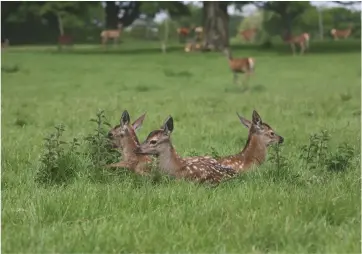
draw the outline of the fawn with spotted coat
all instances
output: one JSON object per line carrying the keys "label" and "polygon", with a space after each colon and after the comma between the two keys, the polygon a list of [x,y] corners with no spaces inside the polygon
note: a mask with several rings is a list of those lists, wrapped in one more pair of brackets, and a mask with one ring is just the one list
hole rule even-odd
{"label": "fawn with spotted coat", "polygon": [[214,159],[209,156],[204,156],[181,158],[176,152],[171,142],[171,134],[173,130],[173,119],[170,115],[166,120],[161,129],[155,130],[151,132],[143,143],[134,151],[139,154],[153,155],[157,157],[160,169],[168,174],[177,178],[183,178],[196,181],[201,183],[204,182],[208,182],[214,184],[220,183],[222,179],[233,177],[235,175],[235,171],[231,168],[222,166]]}
{"label": "fawn with spotted coat", "polygon": [[263,122],[259,114],[253,109],[252,118],[252,122],[246,119],[238,114],[237,114],[242,124],[249,129],[249,133],[247,141],[245,146],[241,152],[235,155],[228,156],[220,158],[216,161],[225,166],[233,168],[237,173],[246,171],[253,165],[260,165],[265,161],[267,153],[267,147],[272,144],[279,143],[283,143],[284,139],[283,137],[275,133],[275,132],[267,123]]}
{"label": "fawn with spotted coat", "polygon": [[136,131],[141,128],[146,114],[141,115],[140,117],[131,124],[130,123],[130,118],[129,114],[126,109],[122,114],[119,125],[117,125],[108,132],[108,137],[111,141],[113,148],[119,148],[123,158],[120,162],[106,165],[106,167],[113,168],[118,167],[130,169],[136,173],[141,175],[149,173],[151,169],[151,165],[152,159],[150,156],[140,154],[136,154],[134,151],[140,144],[136,134]]}

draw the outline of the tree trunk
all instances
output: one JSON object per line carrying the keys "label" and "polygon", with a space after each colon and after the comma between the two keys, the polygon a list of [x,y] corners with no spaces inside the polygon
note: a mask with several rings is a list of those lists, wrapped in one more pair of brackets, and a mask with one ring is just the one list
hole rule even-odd
{"label": "tree trunk", "polygon": [[205,47],[213,49],[213,48],[217,49],[221,49],[229,46],[229,30],[228,32],[229,17],[227,11],[227,3],[215,1],[203,1],[203,22],[204,34],[203,43]]}
{"label": "tree trunk", "polygon": [[58,27],[59,27],[60,36],[63,36],[64,34],[64,29],[62,20],[61,16],[59,12],[57,12]]}
{"label": "tree trunk", "polygon": [[106,1],[105,13],[106,15],[106,22],[105,27],[108,29],[117,29],[118,21],[118,17],[119,7],[115,5],[115,2],[113,1]]}

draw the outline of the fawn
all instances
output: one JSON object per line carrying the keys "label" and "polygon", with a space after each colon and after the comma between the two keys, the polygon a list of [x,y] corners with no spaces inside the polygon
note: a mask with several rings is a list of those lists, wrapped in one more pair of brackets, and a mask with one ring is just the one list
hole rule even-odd
{"label": "fawn", "polygon": [[201,183],[204,182],[208,182],[214,184],[220,183],[222,179],[233,177],[236,173],[234,170],[228,167],[221,166],[217,161],[209,156],[204,156],[181,158],[176,152],[171,142],[171,134],[174,128],[173,119],[170,115],[161,128],[151,132],[143,143],[134,151],[139,154],[153,155],[157,157],[160,169],[177,178],[183,178],[196,181]]}
{"label": "fawn", "polygon": [[333,36],[334,40],[338,40],[338,38],[343,38],[345,39],[349,37],[351,33],[352,29],[352,24],[349,24],[348,28],[344,30],[332,29],[331,30],[331,35]]}
{"label": "fawn", "polygon": [[229,66],[233,74],[234,79],[233,80],[234,84],[236,84],[237,80],[237,74],[240,73],[245,73],[245,78],[243,82],[246,88],[248,87],[247,84],[249,77],[254,71],[255,67],[255,61],[254,59],[250,57],[244,58],[233,58],[229,49],[230,48],[225,48],[223,51],[226,56],[227,56],[228,60]]}
{"label": "fawn", "polygon": [[130,123],[130,117],[128,111],[124,110],[120,120],[120,124],[111,129],[108,134],[108,137],[111,141],[113,148],[119,148],[123,157],[121,161],[117,163],[109,164],[105,167],[115,168],[113,167],[122,167],[130,169],[136,173],[141,175],[146,174],[150,171],[151,167],[152,158],[150,156],[138,154],[134,153],[135,148],[140,144],[136,134],[136,131],[141,127],[143,122],[145,118],[146,112],[131,124]]}
{"label": "fawn", "polygon": [[238,116],[242,124],[249,129],[248,139],[245,146],[241,152],[235,155],[228,156],[220,158],[216,161],[225,166],[233,168],[237,173],[245,171],[250,168],[253,164],[260,165],[265,161],[267,153],[267,147],[272,144],[277,143],[283,143],[284,139],[282,136],[276,134],[274,131],[267,123],[263,122],[259,114],[253,109],[252,117],[252,121],[250,121],[241,116],[237,113]]}
{"label": "fawn", "polygon": [[293,54],[294,56],[295,54],[295,50],[296,44],[300,46],[300,53],[301,55],[304,54],[305,50],[309,48],[309,43],[310,37],[308,33],[304,33],[302,34],[297,36],[293,36],[286,34],[288,35],[284,36],[284,41],[289,44],[290,44]]}

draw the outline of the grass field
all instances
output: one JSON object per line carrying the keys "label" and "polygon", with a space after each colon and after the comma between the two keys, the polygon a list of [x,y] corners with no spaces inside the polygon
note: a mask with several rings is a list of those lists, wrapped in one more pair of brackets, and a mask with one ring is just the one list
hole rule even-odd
{"label": "grass field", "polygon": [[[2,73],[2,174],[2,252],[7,253],[110,253],[114,252],[153,253],[187,252],[200,253],[360,253],[360,128],[361,100],[360,81],[361,77],[360,42],[349,42],[350,47],[340,42],[319,45],[320,52],[312,47],[312,52],[302,57],[289,55],[289,48],[275,51],[253,48],[233,50],[235,56],[252,55],[256,60],[256,73],[250,83],[252,88],[243,94],[235,87],[224,57],[218,53],[198,54],[185,54],[180,50],[162,56],[158,50],[144,50],[140,53],[123,43],[120,50],[110,50],[106,53],[90,47],[62,53],[32,48],[12,49],[2,54],[2,65],[19,65],[19,72]],[[64,185],[41,185],[35,181],[43,150],[44,138],[60,123],[65,124],[64,141],[92,133],[96,125],[88,120],[94,117],[99,109],[103,109],[113,125],[117,124],[123,110],[127,108],[133,120],[147,110],[147,116],[138,138],[143,141],[149,132],[160,126],[169,113],[175,118],[175,128],[172,138],[175,147],[180,155],[211,154],[212,150],[220,155],[227,155],[241,151],[247,138],[247,131],[238,120],[235,111],[250,119],[253,108],[285,139],[281,153],[286,165],[278,166],[272,161],[233,180],[213,188],[182,181],[162,180],[156,183],[147,178],[126,174],[104,171],[102,180],[94,179],[94,169],[84,156],[73,161],[70,168],[78,173]],[[327,129],[331,139],[323,150],[327,157],[314,168],[308,166],[301,157],[303,145],[308,145],[310,135]],[[340,146],[346,142],[354,155],[349,157]],[[339,172],[328,170],[333,161],[340,163]]]}

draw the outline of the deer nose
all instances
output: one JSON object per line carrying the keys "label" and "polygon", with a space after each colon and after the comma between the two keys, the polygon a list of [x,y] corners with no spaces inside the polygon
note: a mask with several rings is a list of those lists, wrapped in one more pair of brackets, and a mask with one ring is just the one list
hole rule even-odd
{"label": "deer nose", "polygon": [[284,139],[281,135],[279,138],[279,144],[282,144],[284,141]]}

